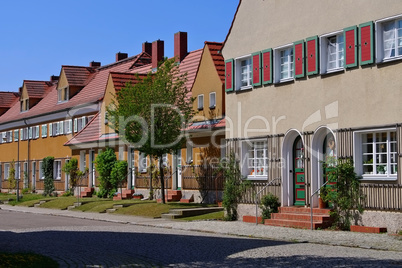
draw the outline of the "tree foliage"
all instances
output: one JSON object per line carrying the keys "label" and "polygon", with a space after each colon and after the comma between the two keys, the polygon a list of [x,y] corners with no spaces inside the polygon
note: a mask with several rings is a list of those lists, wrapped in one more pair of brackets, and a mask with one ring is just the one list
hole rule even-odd
{"label": "tree foliage", "polygon": [[335,166],[327,167],[326,172],[329,181],[325,198],[333,207],[331,214],[335,221],[335,226],[344,230],[350,230],[351,223],[357,224],[364,209],[362,204],[366,196],[362,192],[359,186],[360,184],[359,178],[354,171],[353,161],[349,159],[343,161],[339,161]]}
{"label": "tree foliage", "polygon": [[128,169],[128,165],[127,161],[119,160],[117,161],[116,161],[111,172],[111,177],[110,175],[111,181],[111,185],[115,187],[116,190],[123,182],[127,177]]}
{"label": "tree foliage", "polygon": [[44,193],[42,194],[46,195],[44,196],[51,195],[55,189],[54,185],[53,176],[53,171],[54,157],[48,156],[43,159],[42,166],[42,171],[44,175]]}
{"label": "tree foliage", "polygon": [[263,220],[266,219],[270,219],[272,213],[277,213],[280,206],[279,198],[273,194],[272,193],[268,193],[268,194],[263,196],[261,200],[260,208],[262,209],[262,216]]}
{"label": "tree foliage", "polygon": [[8,173],[9,188],[10,190],[16,188],[16,179],[15,175],[16,175],[15,165],[15,161],[13,159],[11,163],[10,162],[9,175]]}
{"label": "tree foliage", "polygon": [[81,171],[78,166],[78,161],[76,158],[72,158],[69,162],[65,163],[62,169],[62,171],[68,174],[69,176],[70,193],[74,194],[75,189],[79,184],[82,178],[86,176],[88,172],[88,168],[85,168],[85,170]]}
{"label": "tree foliage", "polygon": [[129,83],[114,96],[114,101],[107,109],[111,126],[121,137],[129,142],[140,151],[151,157],[159,159],[162,199],[164,203],[164,181],[162,159],[163,154],[171,153],[175,150],[181,149],[185,138],[183,131],[194,114],[192,105],[193,105],[194,98],[189,97],[191,92],[186,86],[187,78],[187,73],[180,73],[178,64],[174,62],[174,58],[165,61],[158,66],[157,72],[148,74],[143,80],[138,75],[136,83]]}
{"label": "tree foliage", "polygon": [[104,198],[113,195],[115,192],[116,187],[112,183],[112,179],[111,174],[115,164],[117,160],[114,150],[112,148],[108,148],[97,156],[95,161],[96,169],[99,175],[99,189],[98,196]]}
{"label": "tree foliage", "polygon": [[237,208],[242,196],[247,189],[251,187],[251,182],[241,175],[239,164],[236,159],[234,154],[232,152],[228,159],[224,159],[219,166],[219,172],[223,172],[222,173],[225,179],[224,186],[223,200],[222,204],[226,211],[225,219],[230,221],[237,220]]}

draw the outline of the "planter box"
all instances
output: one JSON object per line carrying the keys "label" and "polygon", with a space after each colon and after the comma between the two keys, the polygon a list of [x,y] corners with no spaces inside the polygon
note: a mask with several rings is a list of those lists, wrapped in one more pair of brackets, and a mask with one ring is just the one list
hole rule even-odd
{"label": "planter box", "polygon": [[134,199],[142,199],[143,197],[144,196],[140,196],[136,195],[131,197]]}
{"label": "planter box", "polygon": [[385,233],[387,232],[387,228],[385,227],[376,227],[360,226],[352,225],[351,227],[351,231],[354,232],[372,233]]}
{"label": "planter box", "polygon": [[[245,215],[244,217],[243,215],[243,222],[252,223],[256,223],[256,217],[254,216]],[[262,224],[262,217],[258,217],[258,223],[261,224]]]}

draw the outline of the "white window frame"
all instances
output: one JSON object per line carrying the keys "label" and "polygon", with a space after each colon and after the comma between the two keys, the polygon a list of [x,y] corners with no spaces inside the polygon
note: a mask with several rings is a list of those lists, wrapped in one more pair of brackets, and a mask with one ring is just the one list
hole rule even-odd
{"label": "white window frame", "polygon": [[342,44],[338,43],[338,36],[342,36],[343,39],[343,30],[338,30],[340,31],[337,31],[322,35],[319,37],[320,41],[319,53],[320,57],[320,74],[323,74],[336,72],[343,71],[344,69],[344,60],[342,60],[342,66],[336,66],[338,67],[332,69],[328,69],[328,50],[329,38],[336,37],[337,39],[337,52],[339,53],[340,46],[342,46],[343,53],[343,57],[345,57],[344,44],[344,39]]}
{"label": "white window frame", "polygon": [[28,139],[31,140],[33,136],[33,127],[29,127],[28,130]]}
{"label": "white window frame", "polygon": [[47,136],[47,127],[48,129],[47,124],[42,124],[41,130],[42,132],[41,131],[41,136],[42,138],[46,138]]}
{"label": "white window frame", "polygon": [[54,160],[53,175],[54,180],[61,180],[61,160]]}
{"label": "white window frame", "polygon": [[[392,57],[385,57],[384,44],[384,25],[393,21],[395,23],[400,20],[402,20],[402,15],[397,15],[399,16],[394,16],[375,21],[375,29],[376,27],[375,36],[376,58],[376,62],[378,63],[385,62],[402,59],[402,54],[400,55],[396,55]],[[395,54],[397,51],[397,49],[395,49]],[[399,37],[402,38],[402,35]],[[393,44],[396,45],[396,42]],[[395,32],[397,32],[395,28]],[[396,36],[395,39],[397,39]]]}
{"label": "white window frame", "polygon": [[64,133],[64,121],[60,121],[59,124],[59,135],[63,135]]}
{"label": "white window frame", "polygon": [[78,120],[76,117],[74,120],[74,133],[78,132]]}
{"label": "white window frame", "polygon": [[7,131],[7,142],[10,143],[13,141],[13,131],[11,130],[9,131]]}
{"label": "white window frame", "polygon": [[60,122],[55,122],[57,123],[52,123],[54,124],[53,127],[54,132],[54,136],[58,136],[60,134],[59,129],[60,131]]}
{"label": "white window frame", "polygon": [[188,164],[192,164],[193,162],[193,147],[194,147],[191,141],[187,143],[186,148],[186,163]]}
{"label": "white window frame", "polygon": [[139,156],[138,169],[140,173],[145,173],[147,172],[148,164],[148,159],[146,155],[144,154],[146,153],[139,152]]}
{"label": "white window frame", "polygon": [[197,96],[197,101],[198,107],[197,105],[198,110],[203,110],[204,108],[204,94],[201,94]]}
{"label": "white window frame", "polygon": [[84,171],[86,167],[86,152],[87,151],[83,150],[81,151],[80,152],[80,168],[79,166],[80,171]]}
{"label": "white window frame", "polygon": [[[293,44],[289,44],[282,46],[273,49],[274,53],[273,52],[274,58],[274,82],[277,83],[282,83],[292,81],[294,81],[294,57]],[[292,52],[292,54],[287,56],[288,60],[291,60],[285,64],[288,65],[288,76],[283,78],[282,79],[281,72],[282,74],[281,69],[282,62],[281,64],[282,52],[284,52],[288,50]]]}
{"label": "white window frame", "polygon": [[209,94],[209,107],[210,109],[214,109],[216,106],[216,92],[212,92],[210,93]]}
{"label": "white window frame", "polygon": [[[244,90],[251,89],[253,84],[252,81],[252,59],[251,54],[249,54],[235,59],[235,70],[234,68],[235,75],[235,86],[236,90]],[[242,79],[245,74],[245,78],[244,80],[246,81],[246,85],[242,85],[244,81]],[[246,62],[248,64],[242,68],[242,67],[242,62]]]}
{"label": "white window frame", "polygon": [[15,178],[16,180],[21,179],[20,176],[20,172],[21,172],[20,168],[20,164],[19,162],[15,162],[14,166],[15,170]]}
{"label": "white window frame", "polygon": [[43,180],[45,179],[42,167],[43,167],[43,161],[39,161],[39,180]]}
{"label": "white window frame", "polygon": [[9,163],[5,163],[4,166],[4,179],[7,180],[8,180],[9,176],[10,165]]}
{"label": "white window frame", "polygon": [[[377,142],[375,139],[375,134],[387,132],[387,138],[386,145],[388,149],[386,153],[388,161],[385,165],[385,169],[389,170],[391,166],[391,160],[392,154],[395,159],[396,163],[396,168],[398,171],[398,156],[397,151],[398,141],[396,137],[396,129],[392,128],[387,129],[375,129],[362,131],[358,131],[354,132],[354,160],[355,170],[358,176],[362,176],[363,181],[367,180],[368,181],[372,180],[381,181],[393,181],[397,180],[397,173],[393,174],[389,174],[386,170],[384,174],[377,174],[377,170],[374,170],[374,167],[377,167],[377,162],[376,155],[381,153],[377,153],[376,148]],[[373,164],[372,174],[368,173],[364,174],[364,166],[363,159],[364,161],[363,150],[363,134],[373,134],[373,145],[372,152],[367,154],[373,154]],[[389,139],[391,131],[395,133],[395,141],[390,141]],[[391,152],[389,149],[391,148],[390,144],[394,144],[395,148],[395,152]]]}
{"label": "white window frame", "polygon": [[19,130],[17,129],[13,131],[14,135],[14,141],[18,141],[19,139]]}
{"label": "white window frame", "polygon": [[36,161],[33,161],[32,164],[31,169],[32,167],[32,171],[31,176],[33,185],[35,185],[36,177],[36,169],[37,165]]}
{"label": "white window frame", "polygon": [[[246,140],[242,142],[242,164],[241,162],[242,170],[242,175],[247,177],[247,179],[252,180],[268,180],[268,164],[269,166],[268,157],[268,149],[267,140],[255,139],[257,140]],[[252,165],[251,163],[257,163],[254,161],[261,161],[266,164],[263,164],[261,170],[260,168],[261,166]],[[257,151],[259,150],[263,152],[263,156],[259,158],[257,156]],[[260,147],[255,146],[259,145]]]}
{"label": "white window frame", "polygon": [[53,123],[49,123],[49,137],[52,137],[53,135]]}

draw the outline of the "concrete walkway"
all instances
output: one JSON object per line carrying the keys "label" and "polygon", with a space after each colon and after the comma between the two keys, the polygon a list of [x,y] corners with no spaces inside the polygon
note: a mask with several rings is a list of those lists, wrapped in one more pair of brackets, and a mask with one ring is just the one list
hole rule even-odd
{"label": "concrete walkway", "polygon": [[75,211],[13,206],[7,205],[0,205],[0,209],[4,210],[49,215],[53,215],[86,219],[143,226],[184,230],[241,236],[252,237],[282,241],[299,242],[352,247],[356,247],[370,249],[396,251],[402,252],[402,237],[385,234],[373,234],[336,231],[310,230],[259,225],[238,221],[234,222],[216,221],[197,221],[187,222],[176,220],[160,219],[156,219],[134,216],[127,216],[114,214],[100,213],[91,213]]}

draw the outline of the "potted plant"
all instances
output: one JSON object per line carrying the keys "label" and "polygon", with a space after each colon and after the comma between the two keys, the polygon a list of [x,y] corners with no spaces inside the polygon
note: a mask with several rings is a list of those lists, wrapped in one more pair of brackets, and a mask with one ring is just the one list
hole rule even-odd
{"label": "potted plant", "polygon": [[384,174],[385,172],[385,166],[383,165],[378,165],[377,168],[377,174]]}
{"label": "potted plant", "polygon": [[139,193],[135,193],[131,196],[133,196],[133,199],[142,199],[143,197],[143,195]]}
{"label": "potted plant", "polygon": [[328,189],[326,185],[325,185],[321,187],[319,197],[319,207],[320,209],[327,208],[328,204],[327,199],[328,201],[327,193],[328,195]]}

